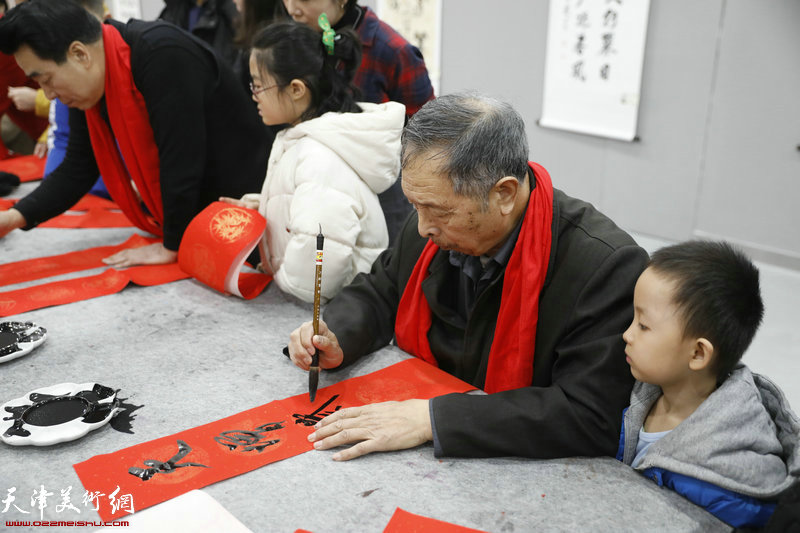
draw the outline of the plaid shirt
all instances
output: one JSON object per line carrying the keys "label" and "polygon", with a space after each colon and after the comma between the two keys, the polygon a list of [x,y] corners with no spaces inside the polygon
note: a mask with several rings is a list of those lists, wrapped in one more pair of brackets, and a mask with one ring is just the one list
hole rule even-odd
{"label": "plaid shirt", "polygon": [[411,44],[392,28],[377,17],[374,12],[367,7],[358,7],[363,10],[363,15],[357,23],[355,29],[362,43],[362,61],[353,82],[362,92],[362,99],[369,102],[382,103],[390,100],[402,103],[406,106],[406,114],[409,118],[428,101],[434,98],[434,93],[422,55],[419,49]]}

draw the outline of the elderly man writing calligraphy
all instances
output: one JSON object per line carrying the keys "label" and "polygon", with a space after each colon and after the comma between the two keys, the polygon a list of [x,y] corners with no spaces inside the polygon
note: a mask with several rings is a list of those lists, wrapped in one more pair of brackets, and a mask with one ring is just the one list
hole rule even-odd
{"label": "elderly man writing calligraphy", "polygon": [[346,365],[396,339],[397,346],[486,391],[488,395],[452,394],[424,400],[382,403],[340,410],[319,423],[309,438],[318,450],[356,443],[332,455],[338,461],[377,451],[409,448],[433,440],[436,456],[521,456],[543,458],[613,454],[617,447],[620,414],[627,402],[632,384],[621,335],[632,319],[632,290],[648,256],[628,235],[590,205],[553,188],[546,169],[529,161],[523,120],[509,105],[473,93],[441,97],[426,104],[409,122],[402,137],[402,187],[415,209],[394,246],[378,257],[369,274],[361,274],[327,306],[317,337],[307,322],[291,334],[289,353],[295,364],[307,370],[315,346],[320,350],[320,367],[330,369]]}

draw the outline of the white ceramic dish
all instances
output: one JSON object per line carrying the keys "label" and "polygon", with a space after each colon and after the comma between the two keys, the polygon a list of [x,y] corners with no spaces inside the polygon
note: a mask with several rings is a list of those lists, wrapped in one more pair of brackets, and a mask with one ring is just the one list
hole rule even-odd
{"label": "white ceramic dish", "polygon": [[6,362],[26,355],[45,341],[47,330],[31,322],[2,322],[0,325],[0,363]]}
{"label": "white ceramic dish", "polygon": [[77,439],[106,424],[121,411],[116,390],[96,383],[89,382],[80,384],[64,383],[34,390],[22,397],[7,402],[0,407],[1,418],[0,423],[0,439],[11,445],[24,445],[45,446]]}

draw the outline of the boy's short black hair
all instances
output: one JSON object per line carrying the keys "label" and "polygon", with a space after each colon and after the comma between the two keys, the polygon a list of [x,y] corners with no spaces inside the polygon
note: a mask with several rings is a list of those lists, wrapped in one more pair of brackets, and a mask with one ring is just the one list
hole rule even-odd
{"label": "boy's short black hair", "polygon": [[764,308],[760,292],[759,271],[743,253],[726,242],[698,241],[690,241],[661,248],[652,255],[648,266],[674,283],[673,303],[677,306],[684,322],[684,333],[686,337],[706,338],[713,344],[716,358],[715,368],[718,382],[723,382],[739,361],[751,342],[763,318]]}
{"label": "boy's short black hair", "polygon": [[101,22],[85,9],[75,2],[62,0],[30,0],[15,7],[0,19],[0,52],[10,55],[16,53],[21,46],[26,45],[41,59],[54,61],[59,64],[64,63],[70,44],[75,41],[90,44],[98,41],[102,35]]}

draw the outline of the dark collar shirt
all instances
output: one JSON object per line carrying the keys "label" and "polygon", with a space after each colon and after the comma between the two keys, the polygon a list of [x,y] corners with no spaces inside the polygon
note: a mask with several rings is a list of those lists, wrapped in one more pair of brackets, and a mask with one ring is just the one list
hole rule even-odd
{"label": "dark collar shirt", "polygon": [[473,308],[477,298],[489,284],[493,280],[505,270],[518,239],[524,217],[524,212],[518,223],[501,248],[493,256],[473,256],[450,250],[449,259],[450,264],[460,270],[456,309],[461,318],[466,320]]}

